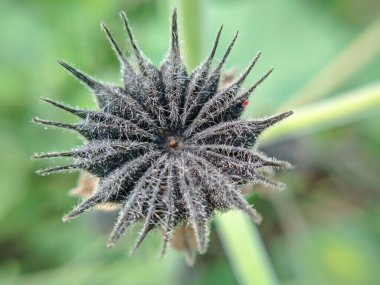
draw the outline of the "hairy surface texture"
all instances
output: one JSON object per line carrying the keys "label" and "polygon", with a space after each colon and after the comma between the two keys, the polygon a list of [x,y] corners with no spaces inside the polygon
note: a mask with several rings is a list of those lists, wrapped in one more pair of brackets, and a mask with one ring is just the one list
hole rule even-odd
{"label": "hairy surface texture", "polygon": [[272,68],[249,88],[243,88],[242,84],[260,57],[260,52],[241,76],[223,89],[218,88],[223,66],[236,40],[236,34],[221,60],[213,68],[212,63],[222,29],[218,32],[209,56],[189,75],[182,59],[178,42],[176,11],[172,15],[171,48],[159,69],[148,61],[136,44],[125,14],[121,14],[137,62],[136,67],[127,59],[104,24],[102,26],[121,64],[124,84],[120,87],[98,81],[64,62],[58,62],[96,94],[99,110],[86,110],[74,108],[45,98],[41,99],[82,119],[78,124],[59,123],[35,118],[34,122],[76,131],[86,139],[85,145],[68,151],[36,154],[35,158],[73,157],[72,164],[37,171],[42,175],[73,170],[87,171],[99,178],[99,183],[93,193],[62,218],[67,221],[102,203],[116,203],[120,205],[120,212],[107,245],[112,246],[135,223],[142,220],[143,224],[132,253],[137,249],[149,231],[156,228],[162,229],[163,235],[162,255],[164,254],[176,228],[184,224],[192,227],[199,253],[205,252],[208,241],[210,219],[216,210],[224,211],[234,208],[244,211],[256,222],[260,222],[260,216],[247,202],[241,192],[241,185],[245,183],[261,184],[279,189],[280,184],[260,174],[263,167],[286,168],[288,163],[268,158],[252,149],[259,135],[267,128],[289,116],[291,112],[255,120],[244,120],[238,119],[248,103],[248,96],[271,74]]}

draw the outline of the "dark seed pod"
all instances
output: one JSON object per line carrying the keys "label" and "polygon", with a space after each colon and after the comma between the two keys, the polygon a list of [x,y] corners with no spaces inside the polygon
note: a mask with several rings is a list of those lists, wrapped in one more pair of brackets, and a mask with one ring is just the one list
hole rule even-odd
{"label": "dark seed pod", "polygon": [[221,61],[212,70],[212,63],[222,29],[218,33],[208,58],[189,75],[183,62],[178,43],[177,14],[175,9],[172,16],[171,47],[161,67],[157,68],[149,62],[137,46],[126,16],[122,12],[122,18],[136,58],[138,70],[133,68],[104,24],[102,26],[121,64],[125,86],[118,87],[100,82],[64,62],[58,62],[93,92],[98,100],[99,110],[79,110],[48,99],[42,100],[82,118],[82,123],[70,124],[34,119],[37,123],[76,131],[87,139],[87,144],[74,150],[34,155],[36,158],[55,157],[70,157],[74,159],[72,164],[41,170],[42,175],[64,171],[77,170],[89,172],[99,179],[97,189],[64,217],[64,221],[71,220],[86,211],[105,203],[117,204],[121,210],[108,243],[110,247],[136,222],[142,220],[143,226],[131,253],[137,249],[149,231],[160,227],[163,233],[163,256],[176,228],[183,225],[191,226],[198,252],[204,253],[207,247],[210,221],[215,210],[225,211],[234,208],[244,211],[256,222],[260,222],[261,217],[247,202],[241,192],[241,185],[245,183],[260,183],[277,189],[280,184],[260,175],[260,169],[264,167],[287,168],[288,163],[268,158],[252,150],[257,138],[264,130],[292,114],[288,112],[259,120],[239,120],[240,115],[248,104],[248,97],[271,73],[272,69],[248,89],[241,86],[259,59],[260,53],[256,56],[243,74],[225,88],[218,90],[222,68],[236,40],[236,34]]}

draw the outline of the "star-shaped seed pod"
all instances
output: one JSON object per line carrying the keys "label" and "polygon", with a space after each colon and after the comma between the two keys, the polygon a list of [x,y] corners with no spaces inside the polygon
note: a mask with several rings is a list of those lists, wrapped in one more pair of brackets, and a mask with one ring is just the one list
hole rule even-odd
{"label": "star-shaped seed pod", "polygon": [[121,64],[124,82],[123,86],[116,86],[98,81],[66,63],[59,61],[62,66],[83,83],[95,94],[99,108],[95,110],[77,109],[45,98],[41,99],[82,119],[78,124],[59,123],[35,118],[35,123],[72,130],[83,136],[86,140],[84,145],[69,151],[35,154],[35,158],[69,157],[75,160],[71,164],[37,171],[42,175],[66,171],[85,171],[96,177],[99,181],[95,190],[62,219],[67,222],[88,210],[104,203],[111,203],[119,206],[119,215],[107,246],[111,246],[136,222],[143,221],[143,225],[132,251],[137,249],[149,231],[159,227],[163,233],[163,246],[160,255],[164,254],[176,228],[185,225],[190,226],[194,234],[198,252],[205,253],[208,244],[209,224],[215,211],[225,211],[235,208],[245,212],[257,224],[262,218],[245,199],[241,191],[241,186],[247,183],[263,185],[281,189],[281,184],[263,176],[260,171],[264,168],[287,168],[290,164],[267,157],[253,149],[257,138],[264,130],[292,114],[287,112],[271,117],[246,120],[238,119],[248,104],[248,97],[271,74],[272,68],[249,88],[244,88],[243,83],[260,57],[260,52],[256,55],[243,74],[226,87],[218,89],[223,67],[236,41],[236,34],[220,62],[211,67],[222,29],[218,31],[209,56],[190,75],[182,59],[178,41],[177,14],[175,9],[172,16],[171,37],[171,48],[159,69],[147,60],[137,45],[125,14],[121,14],[137,63],[136,69],[125,56],[104,24],[102,26]]}

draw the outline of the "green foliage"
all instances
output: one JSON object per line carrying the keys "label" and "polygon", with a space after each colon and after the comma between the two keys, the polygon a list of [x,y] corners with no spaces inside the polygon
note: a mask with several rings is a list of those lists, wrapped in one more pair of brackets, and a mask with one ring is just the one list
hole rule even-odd
{"label": "green foliage", "polygon": [[[33,152],[68,148],[80,143],[79,138],[32,125],[29,120],[35,115],[60,121],[74,119],[40,103],[37,97],[44,96],[84,107],[94,105],[90,94],[63,71],[56,63],[56,59],[64,59],[104,80],[119,82],[118,64],[98,24],[103,19],[128,52],[125,34],[119,27],[118,11],[125,10],[133,22],[134,30],[141,47],[158,65],[167,49],[169,13],[169,0],[110,1],[102,0],[90,1],[58,0],[8,1],[1,2],[0,17],[0,188],[0,284],[239,284],[215,234],[208,255],[199,257],[194,268],[186,267],[182,255],[172,250],[164,260],[157,261],[159,235],[149,238],[134,258],[126,256],[133,237],[127,237],[113,251],[104,247],[113,217],[111,213],[90,212],[83,218],[68,224],[61,224],[62,215],[68,212],[75,199],[67,195],[68,190],[76,185],[76,175],[59,175],[41,179],[33,171],[47,163],[29,160]],[[380,134],[376,128],[380,123],[378,112],[363,107],[354,117],[345,118],[345,126],[336,126],[336,122],[326,120],[323,132],[299,139],[295,138],[280,148],[274,144],[263,146],[274,155],[293,160],[298,168],[284,176],[282,181],[289,185],[286,193],[260,194],[255,204],[264,216],[263,225],[258,228],[280,284],[375,284],[380,277],[376,265],[380,263],[379,191]],[[246,116],[269,114],[281,106],[345,49],[373,21],[380,6],[373,1],[287,1],[210,0],[201,2],[201,54],[207,54],[220,23],[225,25],[220,47],[226,46],[236,30],[240,30],[239,40],[227,66],[242,71],[257,50],[263,51],[262,61],[248,82],[252,82],[273,65],[276,71],[252,97]],[[378,81],[380,59],[378,52],[364,67],[325,96],[341,93]],[[219,59],[224,50],[220,48],[216,54]],[[241,242],[240,247],[246,249],[251,247]],[[186,36],[181,44],[187,49]]]}

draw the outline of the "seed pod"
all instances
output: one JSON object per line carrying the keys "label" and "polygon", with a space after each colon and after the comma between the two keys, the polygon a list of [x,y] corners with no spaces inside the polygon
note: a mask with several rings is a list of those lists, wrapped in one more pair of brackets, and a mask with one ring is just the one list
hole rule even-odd
{"label": "seed pod", "polygon": [[238,119],[248,103],[248,97],[264,80],[270,73],[272,69],[248,89],[243,88],[243,83],[259,59],[260,53],[254,59],[242,75],[218,90],[222,69],[236,40],[236,34],[219,64],[213,69],[212,64],[221,33],[220,28],[208,58],[189,75],[181,56],[178,41],[177,14],[175,9],[172,16],[171,41],[170,50],[161,67],[157,68],[146,58],[138,47],[124,12],[122,18],[136,58],[138,69],[134,69],[119,47],[106,26],[101,24],[120,62],[124,80],[124,86],[112,86],[96,80],[64,62],[59,63],[94,93],[99,105],[99,110],[81,110],[47,99],[43,100],[82,119],[81,123],[75,125],[35,119],[40,124],[68,129],[84,136],[87,140],[84,146],[68,151],[34,155],[36,158],[53,157],[72,157],[74,163],[38,171],[42,175],[65,171],[87,171],[99,181],[95,190],[62,219],[68,221],[90,209],[106,203],[117,205],[119,215],[108,243],[110,247],[136,222],[142,220],[143,226],[132,252],[138,248],[149,231],[159,227],[163,233],[163,256],[176,228],[190,228],[197,250],[201,253],[206,252],[209,233],[209,223],[215,210],[226,211],[235,208],[247,213],[256,223],[262,218],[245,199],[241,192],[241,185],[245,183],[259,183],[272,187],[281,187],[281,185],[259,174],[262,167],[286,168],[290,164],[265,157],[252,149],[259,135],[269,127],[293,114],[289,112],[261,119],[245,120]]}

